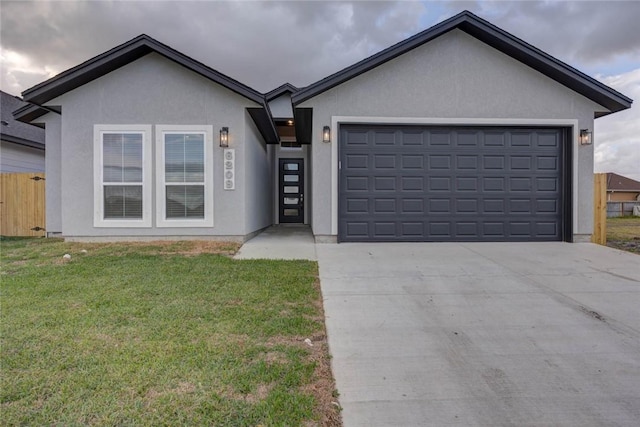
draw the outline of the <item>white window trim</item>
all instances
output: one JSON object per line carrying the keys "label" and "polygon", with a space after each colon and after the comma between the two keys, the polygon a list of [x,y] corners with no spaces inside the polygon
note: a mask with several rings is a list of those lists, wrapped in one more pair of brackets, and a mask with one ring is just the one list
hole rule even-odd
{"label": "white window trim", "polygon": [[[156,148],[155,152],[156,160],[156,226],[165,228],[168,227],[213,227],[214,223],[213,208],[214,210],[213,147],[213,126],[209,125],[155,125]],[[166,219],[165,167],[164,138],[165,133],[180,133],[185,132],[204,133],[204,189],[205,203],[204,207],[205,211],[204,219]]]}
{"label": "white window trim", "polygon": [[[94,227],[136,227],[143,228],[152,226],[152,179],[153,175],[152,170],[152,148],[151,139],[152,125],[94,125],[94,219],[93,223]],[[115,133],[113,132],[132,133],[141,133],[143,137],[143,148],[142,155],[143,177],[142,185],[143,189],[143,214],[142,219],[105,219],[103,206],[104,200],[103,163],[103,140],[102,135],[105,133]]]}

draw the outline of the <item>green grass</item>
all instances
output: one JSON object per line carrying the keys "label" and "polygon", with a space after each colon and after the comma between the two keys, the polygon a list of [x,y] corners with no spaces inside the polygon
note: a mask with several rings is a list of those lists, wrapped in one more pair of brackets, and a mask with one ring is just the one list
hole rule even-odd
{"label": "green grass", "polygon": [[[303,341],[306,337],[322,341],[324,330],[316,263],[304,261],[235,261],[221,254],[199,253],[202,248],[183,242],[162,245],[146,244],[72,244],[53,239],[3,239],[1,263],[1,367],[0,398],[3,425],[146,425],[293,426],[335,418],[335,414],[326,415],[326,406],[313,390],[322,364],[328,365],[326,345],[307,346]],[[216,245],[214,252],[234,252],[234,245]],[[62,254],[71,253],[71,261],[63,262]]]}
{"label": "green grass", "polygon": [[607,245],[613,247],[640,254],[640,217],[620,217],[616,218],[607,218]]}

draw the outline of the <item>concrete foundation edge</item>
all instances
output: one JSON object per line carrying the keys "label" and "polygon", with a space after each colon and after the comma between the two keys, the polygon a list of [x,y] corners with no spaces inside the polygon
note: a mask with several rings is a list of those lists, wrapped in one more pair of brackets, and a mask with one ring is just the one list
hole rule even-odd
{"label": "concrete foundation edge", "polygon": [[316,235],[314,236],[315,240],[315,243],[337,243],[337,236],[335,235]]}
{"label": "concrete foundation edge", "polygon": [[591,241],[592,235],[590,234],[574,234],[573,237],[573,243],[590,243]]}

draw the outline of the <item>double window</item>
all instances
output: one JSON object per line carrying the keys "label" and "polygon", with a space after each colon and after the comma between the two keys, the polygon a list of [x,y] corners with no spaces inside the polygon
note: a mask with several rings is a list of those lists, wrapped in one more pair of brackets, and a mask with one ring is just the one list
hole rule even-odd
{"label": "double window", "polygon": [[151,158],[151,126],[130,125],[124,126],[96,125],[94,131],[94,225],[98,227],[151,227],[151,186],[152,174],[150,162]]}
{"label": "double window", "polygon": [[157,125],[156,130],[156,217],[157,227],[213,226],[213,196],[212,155],[212,126],[173,126]]}
{"label": "double window", "polygon": [[[94,222],[95,227],[152,227],[152,158],[151,125],[96,125],[94,129],[94,181],[95,185]],[[212,126],[180,126],[156,125],[155,130],[155,147],[156,227],[213,227]]]}

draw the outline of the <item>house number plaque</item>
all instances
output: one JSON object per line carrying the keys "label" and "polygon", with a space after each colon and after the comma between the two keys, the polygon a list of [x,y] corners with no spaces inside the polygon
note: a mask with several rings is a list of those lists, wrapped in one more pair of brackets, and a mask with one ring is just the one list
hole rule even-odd
{"label": "house number plaque", "polygon": [[224,185],[224,190],[235,190],[235,149],[224,149],[223,155],[224,157],[224,175],[223,179]]}

